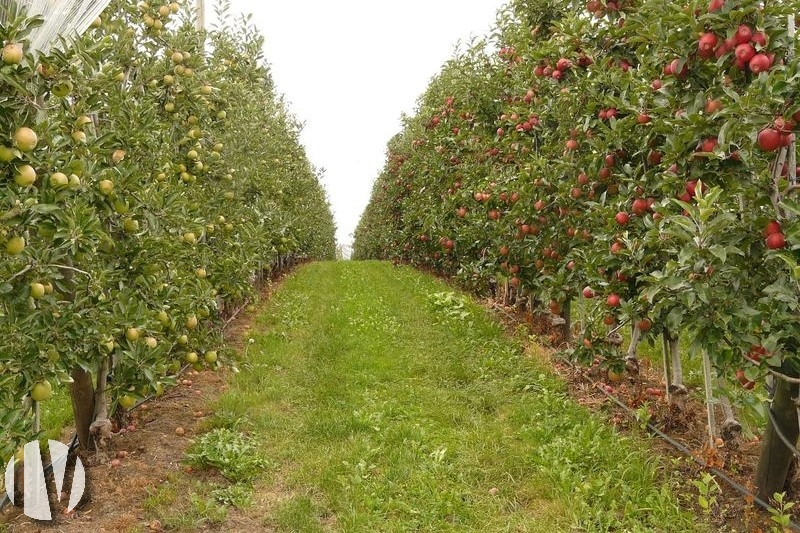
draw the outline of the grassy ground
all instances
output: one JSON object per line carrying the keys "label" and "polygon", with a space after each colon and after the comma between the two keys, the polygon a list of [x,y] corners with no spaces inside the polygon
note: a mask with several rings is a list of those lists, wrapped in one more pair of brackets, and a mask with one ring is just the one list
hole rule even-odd
{"label": "grassy ground", "polygon": [[[552,533],[562,531],[703,531],[702,521],[684,510],[672,468],[649,455],[646,442],[623,437],[570,400],[559,380],[487,316],[484,310],[439,282],[409,269],[371,261],[308,264],[287,280],[258,317],[240,369],[216,405],[216,416],[190,455],[193,465],[214,465],[228,480],[215,488],[191,487],[192,507],[217,517],[211,521],[224,525],[226,514],[207,502],[206,497],[230,504],[268,530],[305,532],[322,531],[524,531]],[[148,504],[148,511],[167,526],[196,527],[170,493],[182,482],[168,480]]]}

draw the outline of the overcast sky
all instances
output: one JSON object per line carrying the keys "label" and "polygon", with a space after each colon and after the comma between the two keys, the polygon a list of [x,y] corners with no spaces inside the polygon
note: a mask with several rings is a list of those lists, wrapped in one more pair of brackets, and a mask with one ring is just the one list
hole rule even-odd
{"label": "overcast sky", "polygon": [[[401,113],[412,114],[418,98],[444,62],[450,58],[459,40],[468,41],[471,36],[483,36],[493,27],[496,12],[507,0],[231,0],[235,11],[253,13],[253,20],[266,38],[265,51],[278,91],[284,94],[292,111],[305,125],[301,138],[312,164],[325,170],[324,181],[334,212],[339,244],[348,243],[369,197],[372,185],[384,163],[386,142],[401,128]],[[208,20],[213,21],[214,0],[207,0]]]}

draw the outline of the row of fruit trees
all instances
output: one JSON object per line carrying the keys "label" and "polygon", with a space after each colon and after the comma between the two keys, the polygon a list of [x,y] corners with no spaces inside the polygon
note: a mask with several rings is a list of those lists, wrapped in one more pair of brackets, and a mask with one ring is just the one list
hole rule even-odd
{"label": "row of fruit trees", "polygon": [[[800,269],[797,250],[800,246],[794,135],[800,121],[800,91],[792,18],[800,8],[796,1],[696,0],[675,3],[656,0],[604,0],[574,1],[513,0],[502,10],[489,41],[475,43],[448,61],[420,99],[418,111],[389,143],[387,160],[355,235],[354,258],[398,258],[452,276],[477,289],[504,282],[529,299],[532,306],[562,317],[568,329],[574,301],[587,310],[570,353],[585,364],[601,359],[613,367],[634,354],[639,339],[659,339],[674,350],[682,336],[691,357],[708,358],[707,373],[720,376],[713,389],[758,385],[753,395],[772,390],[772,416],[765,433],[755,486],[764,501],[783,488],[794,449],[781,442],[779,432],[793,444],[798,438],[797,396],[800,371]],[[630,353],[619,349],[612,333],[632,325]]]}
{"label": "row of fruit trees", "polygon": [[161,393],[184,364],[218,366],[226,355],[219,351],[223,320],[255,294],[255,281],[277,265],[306,258],[332,258],[335,252],[334,225],[325,192],[298,139],[300,128],[276,92],[262,54],[263,40],[247,18],[233,19],[228,2],[219,3],[219,27],[207,32],[194,28],[192,5],[156,0],[136,3],[114,0],[81,38],[61,45],[44,55],[28,47],[28,37],[43,21],[11,3],[0,31],[3,46],[0,67],[0,425],[0,456],[4,461],[36,433],[27,405],[47,399],[58,382],[70,388],[79,444],[88,450],[110,434],[113,411],[132,407],[139,399]]}

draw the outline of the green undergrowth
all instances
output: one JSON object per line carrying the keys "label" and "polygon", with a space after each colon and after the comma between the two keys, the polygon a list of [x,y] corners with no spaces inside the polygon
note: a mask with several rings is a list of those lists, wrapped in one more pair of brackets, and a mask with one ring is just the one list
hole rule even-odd
{"label": "green undergrowth", "polygon": [[[551,370],[531,356],[476,304],[439,281],[411,269],[378,262],[333,262],[308,264],[286,280],[255,321],[240,369],[218,401],[205,445],[193,449],[196,466],[200,455],[234,463],[237,451],[214,451],[220,441],[247,448],[247,475],[226,487],[215,487],[216,494],[247,493],[247,504],[236,511],[269,531],[492,531],[566,532],[571,531],[705,531],[701,521],[685,509],[696,494],[682,494],[677,467],[655,457],[645,440],[621,435],[572,400]],[[149,513],[169,521],[168,509],[154,503],[162,499],[175,509],[192,508],[192,502],[178,503],[164,494],[154,498]],[[205,466],[226,469],[209,459]],[[180,519],[169,523],[181,530]],[[198,510],[191,521],[196,527]]]}

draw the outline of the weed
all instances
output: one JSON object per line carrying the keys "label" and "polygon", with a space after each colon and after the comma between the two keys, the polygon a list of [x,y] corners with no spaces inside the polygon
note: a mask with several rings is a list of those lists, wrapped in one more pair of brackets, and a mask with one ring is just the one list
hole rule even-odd
{"label": "weed", "polygon": [[720,488],[714,476],[708,473],[704,473],[701,479],[691,481],[698,488],[698,503],[705,514],[710,515],[715,509],[717,505],[717,495],[720,491]]}
{"label": "weed", "polygon": [[227,479],[233,483],[249,482],[255,479],[268,466],[268,462],[260,456],[260,449],[254,439],[236,431],[226,428],[217,428],[201,436],[192,446],[186,455],[186,461],[193,466],[205,468],[215,468]]}
{"label": "weed", "polygon": [[252,504],[253,488],[250,484],[239,483],[230,485],[226,487],[219,487],[212,490],[212,495],[218,503],[227,506],[232,506],[241,509],[249,508]]}
{"label": "weed", "polygon": [[796,502],[788,501],[785,493],[775,493],[772,500],[774,506],[769,508],[770,518],[778,527],[773,526],[772,531],[775,532],[779,532],[790,531],[791,519],[789,512],[794,506]]}

